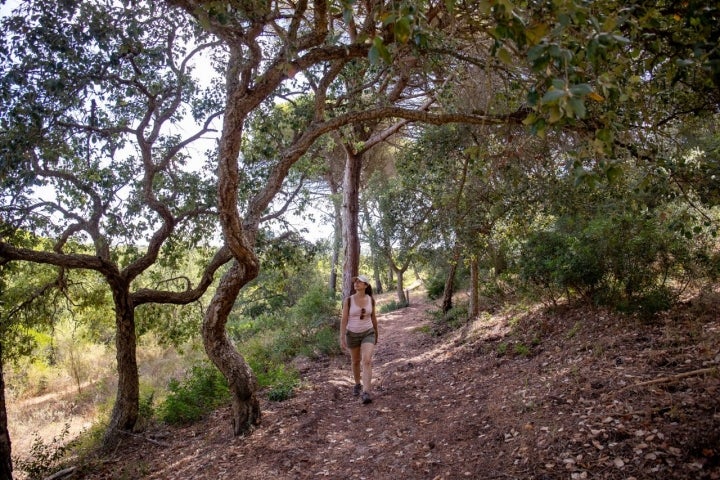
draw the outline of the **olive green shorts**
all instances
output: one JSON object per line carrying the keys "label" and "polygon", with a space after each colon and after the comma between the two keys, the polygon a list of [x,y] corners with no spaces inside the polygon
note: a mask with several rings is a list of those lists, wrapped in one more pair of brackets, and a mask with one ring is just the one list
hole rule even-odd
{"label": "olive green shorts", "polygon": [[375,333],[373,328],[366,331],[358,333],[349,331],[350,330],[346,331],[346,336],[347,344],[348,348],[356,348],[360,347],[362,343],[370,343],[375,344]]}

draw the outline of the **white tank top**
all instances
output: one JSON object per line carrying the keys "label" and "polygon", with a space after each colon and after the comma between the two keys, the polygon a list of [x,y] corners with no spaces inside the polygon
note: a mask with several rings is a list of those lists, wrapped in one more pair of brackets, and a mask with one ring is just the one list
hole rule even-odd
{"label": "white tank top", "polygon": [[[350,304],[348,314],[348,319],[347,330],[356,333],[361,333],[373,328],[371,316],[372,310],[372,297],[366,295],[365,301],[366,305],[357,305],[354,296],[349,297],[350,299]],[[365,312],[362,319],[360,319],[363,307]]]}

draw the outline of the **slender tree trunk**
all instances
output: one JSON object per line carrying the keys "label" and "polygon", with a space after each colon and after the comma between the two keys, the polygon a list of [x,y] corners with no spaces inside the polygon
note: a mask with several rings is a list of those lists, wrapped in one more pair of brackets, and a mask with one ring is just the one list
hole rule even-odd
{"label": "slender tree trunk", "polygon": [[453,303],[454,285],[457,267],[460,257],[460,248],[458,244],[456,244],[453,249],[453,255],[449,267],[449,271],[447,275],[443,295],[442,310],[445,314],[452,309]]}
{"label": "slender tree trunk", "polygon": [[408,304],[404,289],[404,272],[406,271],[406,267],[405,269],[395,269],[397,280],[396,293],[397,291],[397,297],[399,305],[404,305]]}
{"label": "slender tree trunk", "polygon": [[5,389],[3,365],[4,361],[2,349],[2,343],[0,340],[0,480],[12,480],[12,473],[13,469],[11,451],[11,442],[8,429],[5,393]]}
{"label": "slender tree trunk", "polygon": [[335,213],[334,230],[332,249],[331,269],[329,281],[329,291],[334,295],[337,290],[337,271],[339,262],[340,250],[342,246],[343,228],[341,207],[334,200],[334,209]]}
{"label": "slender tree trunk", "polygon": [[363,206],[363,212],[365,219],[366,228],[365,232],[370,248],[370,257],[372,265],[372,276],[374,284],[373,291],[375,294],[379,294],[383,293],[383,284],[381,278],[382,252],[379,245],[377,231],[373,226],[367,207],[366,202]]}
{"label": "slender tree trunk", "polygon": [[343,203],[342,207],[343,213],[342,219],[343,227],[344,260],[343,273],[343,298],[349,296],[352,290],[352,277],[358,273],[360,259],[359,222],[359,201],[360,179],[362,161],[361,156],[354,154],[348,150],[346,157],[346,162],[343,183]]}
{"label": "slender tree trunk", "polygon": [[379,294],[383,293],[383,286],[380,273],[381,272],[380,263],[378,256],[375,256],[373,272],[373,277],[375,285],[373,288],[374,294]]}
{"label": "slender tree trunk", "polygon": [[331,264],[330,269],[330,274],[328,284],[329,292],[334,295],[337,291],[338,276],[337,271],[339,265],[340,249],[342,248],[343,234],[342,212],[341,203],[337,198],[338,188],[337,184],[334,180],[331,171],[333,169],[327,169],[329,170],[326,176],[327,182],[330,188],[334,215],[334,223]]}
{"label": "slender tree trunk", "polygon": [[134,309],[127,285],[118,286],[116,282],[111,281],[115,306],[116,324],[116,354],[118,378],[116,398],[107,430],[105,434],[104,444],[107,448],[116,445],[120,431],[132,431],[137,423],[139,408],[139,378],[137,362],[136,339]]}
{"label": "slender tree trunk", "polygon": [[457,262],[452,262],[449,271],[447,275],[443,294],[442,311],[445,313],[449,312],[453,306],[454,282],[457,266]]}
{"label": "slender tree trunk", "polygon": [[249,431],[260,422],[261,414],[260,406],[256,394],[258,388],[257,381],[250,367],[240,353],[236,350],[226,333],[227,320],[241,288],[258,275],[257,264],[243,265],[235,261],[231,267],[221,280],[217,290],[208,308],[203,324],[203,338],[205,350],[209,357],[227,379],[232,397],[232,427],[234,436],[238,436]]}
{"label": "slender tree trunk", "polygon": [[477,258],[473,255],[470,265],[471,284],[470,295],[469,318],[476,318],[479,314],[479,273],[478,271],[479,267]]}

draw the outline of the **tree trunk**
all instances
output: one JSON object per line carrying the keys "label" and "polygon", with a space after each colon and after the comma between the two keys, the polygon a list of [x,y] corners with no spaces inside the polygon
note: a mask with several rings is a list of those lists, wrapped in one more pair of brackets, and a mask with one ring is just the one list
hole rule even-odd
{"label": "tree trunk", "polygon": [[380,266],[378,261],[375,266],[373,270],[373,276],[375,284],[373,291],[374,291],[374,294],[383,294],[383,286],[380,273]]}
{"label": "tree trunk", "polygon": [[457,265],[457,261],[455,259],[451,262],[449,271],[447,275],[443,293],[442,311],[445,313],[449,312],[453,307],[454,282],[456,273]]}
{"label": "tree trunk", "polygon": [[479,269],[477,257],[473,256],[471,260],[470,269],[471,280],[470,295],[470,302],[468,315],[470,319],[475,318],[479,315],[479,274],[478,269]]}
{"label": "tree trunk", "polygon": [[139,378],[136,353],[136,339],[134,309],[127,286],[118,287],[116,282],[112,282],[116,321],[116,354],[118,378],[116,398],[107,430],[104,439],[104,446],[109,447],[116,445],[120,431],[132,431],[137,423],[139,408]]}
{"label": "tree trunk", "polygon": [[205,314],[202,330],[203,342],[207,355],[227,379],[232,399],[232,430],[235,437],[247,432],[260,422],[261,411],[256,394],[258,387],[256,379],[248,364],[227,336],[226,325],[240,290],[259,274],[259,263],[253,249],[257,227],[261,218],[252,216],[244,221],[238,210],[238,195],[240,174],[238,161],[244,122],[253,105],[239,100],[246,94],[245,88],[238,80],[237,74],[245,61],[242,50],[236,45],[231,45],[227,81],[228,99],[223,121],[223,129],[219,148],[217,193],[219,218],[225,242],[232,253],[234,262],[220,280],[218,286]]}
{"label": "tree trunk", "polygon": [[358,274],[360,259],[359,222],[359,201],[360,179],[362,161],[361,156],[353,154],[348,149],[347,153],[343,184],[343,215],[342,219],[343,227],[344,258],[343,277],[343,298],[347,297],[352,292],[352,277]]}
{"label": "tree trunk", "polygon": [[221,280],[217,290],[208,308],[203,324],[203,338],[205,350],[209,357],[227,379],[232,397],[232,429],[235,437],[248,432],[260,422],[261,412],[256,393],[258,388],[257,381],[251,369],[243,357],[235,348],[226,333],[227,320],[241,288],[258,275],[257,264],[242,265],[236,260]]}
{"label": "tree trunk", "polygon": [[2,342],[0,342],[0,480],[12,480],[12,473],[13,469],[11,451],[11,442],[7,422],[7,416],[5,396],[5,388],[3,368],[3,363]]}
{"label": "tree trunk", "polygon": [[[341,205],[337,198],[338,188],[337,184],[334,180],[330,168],[325,178],[330,188],[334,215],[334,223],[331,264],[330,269],[330,275],[328,284],[329,292],[333,295],[337,292],[338,286],[337,287],[338,278],[337,271],[339,262],[340,250],[342,247],[343,234],[342,211]],[[339,327],[339,319],[338,324]]]}
{"label": "tree trunk", "polygon": [[396,290],[397,294],[398,304],[402,306],[407,305],[407,298],[405,294],[404,287],[404,272],[406,271],[406,267],[405,269],[395,269],[397,280]]}
{"label": "tree trunk", "polygon": [[335,218],[334,225],[334,231],[332,248],[331,271],[329,281],[329,291],[334,295],[337,291],[337,270],[339,261],[340,251],[342,244],[343,231],[342,214],[340,206],[334,201]]}

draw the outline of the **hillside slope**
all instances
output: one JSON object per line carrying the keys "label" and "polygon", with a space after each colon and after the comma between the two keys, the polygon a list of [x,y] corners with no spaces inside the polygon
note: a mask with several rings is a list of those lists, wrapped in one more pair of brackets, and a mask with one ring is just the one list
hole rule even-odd
{"label": "hillside slope", "polygon": [[304,382],[294,398],[281,403],[264,402],[262,425],[248,437],[232,438],[229,409],[220,409],[200,423],[184,428],[157,427],[128,440],[109,457],[95,460],[74,471],[72,478],[99,479],[308,479],[312,478],[401,479],[720,479],[720,296],[715,291],[691,300],[653,322],[641,322],[588,306],[498,312],[441,335],[434,334],[427,312],[434,307],[417,298],[409,308],[379,316],[380,337],[375,360],[375,402],[363,406],[352,395],[348,357],[297,362]]}

